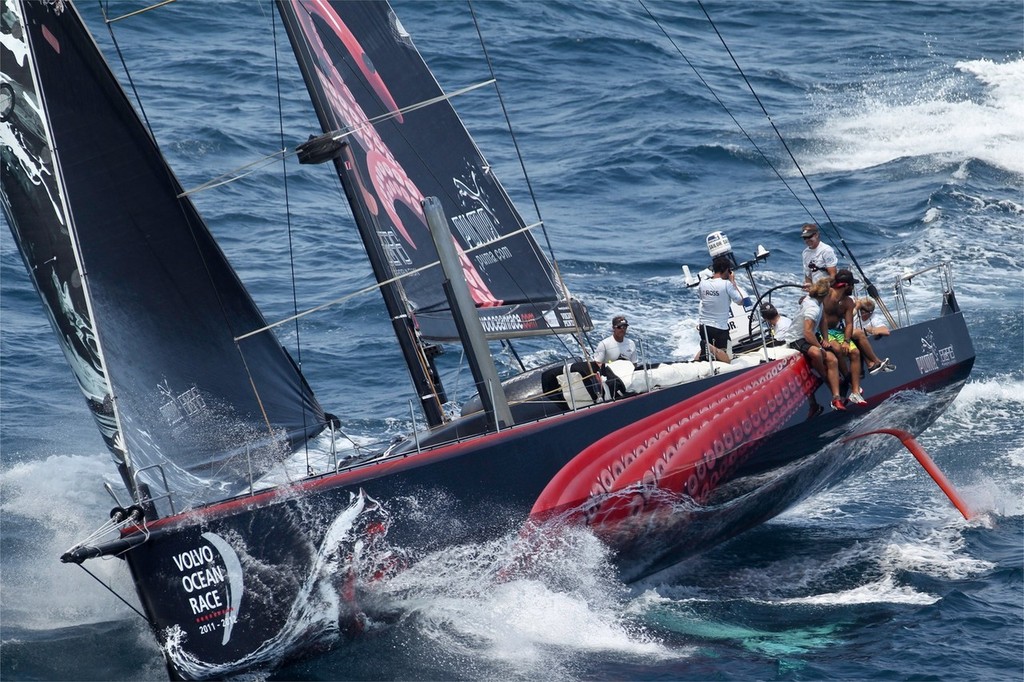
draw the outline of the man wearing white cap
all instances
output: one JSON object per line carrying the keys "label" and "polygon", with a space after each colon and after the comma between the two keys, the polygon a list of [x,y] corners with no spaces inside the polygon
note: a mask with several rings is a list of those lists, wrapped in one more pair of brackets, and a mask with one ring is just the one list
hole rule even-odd
{"label": "man wearing white cap", "polygon": [[809,223],[803,225],[801,229],[801,237],[804,241],[806,247],[802,253],[804,280],[804,290],[808,289],[811,284],[826,277],[834,278],[837,272],[838,260],[834,249],[830,246],[821,242],[818,224]]}

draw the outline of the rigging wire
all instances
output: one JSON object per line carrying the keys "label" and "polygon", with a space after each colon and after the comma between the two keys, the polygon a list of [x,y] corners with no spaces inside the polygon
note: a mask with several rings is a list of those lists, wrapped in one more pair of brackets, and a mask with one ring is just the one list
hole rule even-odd
{"label": "rigging wire", "polygon": [[842,241],[838,227],[831,217],[799,163],[791,149],[744,72],[701,0],[697,0],[699,6],[705,15],[744,82],[761,109],[770,125],[783,146],[798,172],[825,216],[829,224],[835,231]]}
{"label": "rigging wire", "polygon": [[98,0],[100,11],[112,43],[132,91],[137,106],[145,123],[145,127],[155,142],[155,136],[132,75],[113,29],[112,24],[125,18],[146,12],[177,0],[171,0],[152,6],[112,19],[108,18],[109,0]]}
{"label": "rigging wire", "polygon": [[706,81],[701,73],[685,54],[657,18],[642,0],[636,0],[669,41],[675,50],[691,69],[701,83],[710,93],[765,162],[789,191],[804,210],[812,222],[817,222],[817,220],[779,170],[771,161],[766,153],[762,150],[720,97],[715,89]]}
{"label": "rigging wire", "polygon": [[[376,124],[396,117],[473,91],[477,89],[491,85],[493,81],[484,81],[441,96],[429,99],[370,118],[356,126],[342,130],[335,130],[325,134],[335,141],[340,141]],[[279,150],[215,177],[178,195],[179,198],[229,184],[275,162],[280,158],[285,159],[298,155],[297,148],[283,148]]]}
{"label": "rigging wire", "polygon": [[[869,295],[877,301],[887,313],[877,289],[863,269],[845,240],[837,224],[832,218],[791,149],[760,98],[701,0],[696,0],[698,4],[749,90],[783,146],[799,174],[826,218],[827,224],[820,226],[823,231],[828,227],[835,235],[858,272],[864,280]],[[774,165],[769,161],[767,156],[757,145],[728,108],[677,45],[643,0],[638,0],[639,3],[685,61],[734,122],[811,218],[815,222],[814,216]]]}
{"label": "rigging wire", "polygon": [[[529,194],[539,221],[543,224],[543,219],[518,142],[506,107],[482,33],[473,5],[472,0],[466,0],[468,5],[481,46],[482,52],[488,68],[500,106],[502,110],[516,154],[526,182]],[[544,228],[545,237],[547,240],[547,232]],[[550,242],[548,244],[550,250]]]}
{"label": "rigging wire", "polygon": [[204,191],[232,183],[276,162],[281,159],[296,155],[296,150],[283,148],[279,150],[255,160],[249,163],[215,177],[197,186],[179,193],[176,198],[181,198]]}
{"label": "rigging wire", "polygon": [[[300,312],[295,315],[247,332],[234,338],[236,342],[285,324],[293,320],[336,305],[361,295],[401,281],[407,278],[414,276],[439,265],[439,261],[433,261],[422,266],[385,280],[376,283]],[[467,254],[479,249],[490,247],[502,241],[533,229],[539,227],[542,223],[534,223],[494,239],[465,250]]]}
{"label": "rigging wire", "polygon": [[[486,46],[473,4],[473,0],[466,0],[468,5],[483,53],[508,130],[520,164],[530,197],[544,236],[548,251],[551,255],[551,264],[558,282],[560,286],[572,319],[574,328],[580,329],[581,325],[577,319],[575,309],[572,305],[572,300],[564,281],[547,231],[540,210],[517,138],[494,71],[493,64]],[[577,340],[585,355],[589,360],[589,351],[581,336]],[[571,352],[568,346],[560,335],[556,335],[559,341],[567,352]]]}
{"label": "rigging wire", "polygon": [[82,563],[76,564],[101,585],[138,615],[145,621],[152,626],[153,624],[147,617],[108,585],[101,580],[94,574],[86,568]]}
{"label": "rigging wire", "polygon": [[[109,0],[98,0],[99,11],[102,16],[112,44],[132,92],[140,117],[153,145],[157,145],[155,133],[150,122],[132,74],[113,29],[113,21],[108,18]],[[125,440],[124,446],[115,449],[122,454],[119,461],[125,466],[121,476],[126,488],[134,500],[141,502],[142,494],[136,480],[136,476],[140,470],[136,466]],[[124,431],[120,407],[108,373],[107,384],[111,391],[111,401],[117,433],[123,435]],[[83,258],[77,240],[75,240],[76,257],[82,262]],[[91,296],[87,296],[87,304],[90,308],[90,315],[93,315]],[[87,282],[89,277],[87,269],[83,269],[82,276]],[[171,182],[178,182],[171,174]],[[97,338],[102,351],[102,342]],[[154,6],[139,12],[156,8]]]}
{"label": "rigging wire", "polygon": [[[123,53],[118,42],[112,26],[114,22],[152,10],[163,7],[175,0],[169,0],[147,7],[142,10],[118,17],[112,20],[108,18],[108,12],[109,0],[99,0],[100,10],[112,42],[130,86],[146,129],[154,146],[158,146],[155,133],[146,113],[143,103]],[[264,402],[256,386],[254,378],[246,360],[240,344],[235,340],[235,349],[239,357],[250,383],[251,388],[272,441],[275,439],[275,433],[264,406]],[[196,241],[196,228],[191,219],[191,214],[184,209],[191,201],[185,191],[175,196],[182,211],[194,242]],[[231,323],[225,309],[224,301],[215,285],[213,290],[217,298],[221,313],[224,317],[226,328],[231,329]],[[171,183],[181,189],[176,177],[167,169],[168,176]],[[213,279],[206,259],[201,256],[203,266],[209,278]],[[199,229],[203,231],[207,229],[200,218]],[[224,461],[221,468],[227,467],[228,461]],[[303,420],[304,431],[306,426],[304,413]],[[131,470],[130,460],[126,463]],[[133,498],[139,495],[133,491]],[[268,162],[265,157],[261,162]],[[280,155],[280,152],[273,156]]]}
{"label": "rigging wire", "polygon": [[[293,313],[298,313],[298,297],[296,279],[295,254],[288,179],[287,156],[282,156],[281,167],[288,246],[290,275],[292,294]],[[280,145],[282,149],[286,148],[284,127],[283,104],[281,85],[281,70],[279,56],[277,26],[277,13],[271,10],[272,41],[274,50],[275,81],[278,109]],[[294,326],[297,372],[302,375],[302,347],[300,326],[296,317]],[[302,399],[302,420],[303,432],[307,430],[307,413],[308,401]],[[305,439],[302,444],[306,457],[308,467],[309,465],[309,439]]]}
{"label": "rigging wire", "polygon": [[793,163],[798,172],[825,216],[830,227],[835,233],[854,266],[865,282],[869,295],[878,301],[884,312],[888,314],[876,288],[859,264],[854,254],[844,239],[837,223],[833,220],[789,146],[782,134],[775,124],[766,108],[730,49],[701,0],[697,0],[698,4],[708,20],[726,51],[732,60],[738,72],[743,79]]}
{"label": "rigging wire", "polygon": [[178,0],[163,0],[163,1],[113,18],[105,18],[107,24],[118,22],[162,7],[177,1]]}

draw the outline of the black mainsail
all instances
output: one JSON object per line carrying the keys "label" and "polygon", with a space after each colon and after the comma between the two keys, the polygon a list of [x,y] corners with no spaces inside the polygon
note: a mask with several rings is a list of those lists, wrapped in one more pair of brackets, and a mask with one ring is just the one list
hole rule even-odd
{"label": "black mainsail", "polygon": [[459,337],[442,291],[440,268],[420,269],[438,260],[420,204],[424,197],[435,196],[441,201],[485,333],[492,339],[578,331],[591,326],[584,308],[573,299],[570,305],[561,282],[443,92],[396,15],[386,2],[329,2],[325,0],[281,0],[278,4],[325,135],[343,143],[334,162],[347,192],[379,282],[406,275],[397,286],[407,310],[391,310],[392,315],[411,314],[422,339],[453,340]]}
{"label": "black mainsail", "polygon": [[234,338],[266,324],[189,199],[177,197],[183,191],[69,2],[4,3],[3,86],[10,99],[2,114],[2,201],[7,220],[64,351],[129,490],[139,499],[136,483],[145,482],[158,500],[169,492],[177,509],[234,495],[324,426],[324,413],[290,357],[271,333],[262,333],[238,342]]}

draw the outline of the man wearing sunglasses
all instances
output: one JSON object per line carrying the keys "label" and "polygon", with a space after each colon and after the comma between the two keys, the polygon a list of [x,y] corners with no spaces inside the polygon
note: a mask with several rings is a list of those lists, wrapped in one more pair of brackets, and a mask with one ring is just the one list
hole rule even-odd
{"label": "man wearing sunglasses", "polygon": [[864,330],[866,334],[879,338],[890,334],[887,322],[881,312],[876,310],[875,303],[870,297],[864,297],[857,300],[857,313],[856,326]]}
{"label": "man wearing sunglasses", "polygon": [[601,341],[595,350],[593,358],[600,366],[608,362],[619,360],[628,360],[635,364],[637,360],[636,346],[633,340],[624,338],[629,326],[627,319],[621,315],[617,315],[612,320],[612,334]]}
{"label": "man wearing sunglasses", "polygon": [[804,290],[808,289],[812,283],[824,278],[834,278],[837,271],[838,260],[834,249],[830,246],[821,242],[819,228],[816,224],[809,223],[803,225],[801,229],[801,235],[806,247],[802,253],[804,280]]}

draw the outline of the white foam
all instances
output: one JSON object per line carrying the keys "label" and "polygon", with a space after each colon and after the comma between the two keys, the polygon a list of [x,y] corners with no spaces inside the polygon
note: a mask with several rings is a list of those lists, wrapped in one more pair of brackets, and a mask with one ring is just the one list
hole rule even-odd
{"label": "white foam", "polygon": [[[320,474],[335,470],[349,459],[359,457],[371,452],[383,450],[383,445],[370,437],[341,432],[333,432],[329,429],[307,443],[307,447],[296,451],[292,456],[267,472],[261,479],[255,482],[254,489],[260,490],[282,485],[287,485],[304,479],[312,473]],[[412,427],[409,423],[403,423],[406,432]]]}
{"label": "white foam", "polygon": [[1016,447],[1008,451],[1006,457],[1008,462],[1012,465],[1018,468],[1024,469],[1024,445]]}
{"label": "white foam", "polygon": [[963,520],[937,527],[914,527],[914,534],[897,535],[885,546],[879,562],[887,573],[902,571],[919,573],[946,580],[961,580],[978,576],[992,569],[995,564],[974,558],[965,552],[966,543],[962,532],[966,524]]}
{"label": "white foam", "polygon": [[[39,528],[31,539],[32,552],[5,555],[3,574],[4,608],[19,611],[18,624],[23,627],[50,630],[56,622],[67,627],[136,616],[77,565],[60,563],[60,555],[90,535],[106,521],[115,503],[98,483],[110,469],[109,455],[103,453],[95,455],[62,455],[12,466],[0,475],[3,502],[1,508],[5,526],[20,528],[21,534]],[[87,569],[131,603],[138,604],[127,567],[122,560],[89,561]]]}
{"label": "white foam", "polygon": [[[1017,424],[1024,413],[1024,379],[1010,374],[979,380],[972,380],[967,383],[942,418],[964,426],[969,425],[971,436],[983,435],[1004,434],[1007,424]],[[1008,433],[1012,442],[1016,434]]]}
{"label": "white foam", "polygon": [[[893,77],[879,83],[866,84],[856,102],[829,102],[837,108],[824,122],[817,134],[823,141],[821,150],[802,161],[809,172],[847,171],[873,167],[901,158],[932,158],[944,163],[968,159],[978,159],[1012,172],[1024,175],[1024,60],[1019,58],[1001,63],[984,60],[958,62],[956,72],[948,70],[933,74],[930,81],[922,84],[903,81]],[[980,86],[984,92],[964,94]]]}
{"label": "white foam", "polygon": [[1019,59],[1015,61],[997,62],[987,59],[957,62],[956,68],[966,73],[972,74],[982,83],[988,86],[991,99],[1003,108],[1019,114],[1024,110],[1024,59]]}
{"label": "white foam", "polygon": [[585,531],[566,530],[539,552],[530,556],[529,571],[496,580],[524,549],[516,534],[490,543],[450,548],[427,557],[380,587],[380,597],[405,613],[418,613],[419,635],[432,640],[436,656],[458,658],[469,655],[486,667],[496,664],[514,670],[513,677],[572,678],[571,660],[582,652],[614,652],[617,656],[644,660],[678,658],[681,652],[664,646],[629,617],[628,592],[613,576],[607,548]]}
{"label": "white foam", "polygon": [[1024,445],[1024,434],[1017,427],[1024,411],[1024,379],[1018,374],[1001,374],[982,379],[969,380],[963,387],[951,405],[936,423],[948,431],[957,431],[958,438],[968,434],[973,438],[980,436],[998,436],[1001,445],[1008,448],[1008,452],[1019,451]]}
{"label": "white foam", "polygon": [[[971,520],[971,524],[990,528],[994,527],[998,521],[992,518],[991,514],[1004,518],[1024,516],[1024,497],[1021,492],[1022,488],[1022,476],[1018,475],[1008,482],[1003,476],[985,476],[969,485],[960,487],[960,492],[974,515]],[[1007,462],[1011,467],[1024,468],[1024,458],[1019,451],[1016,456],[1021,457],[1021,461],[1013,461],[1011,453],[1007,455]]]}
{"label": "white foam", "polygon": [[938,601],[939,597],[917,591],[910,587],[898,585],[892,576],[886,576],[878,581],[843,591],[803,597],[780,600],[774,603],[787,604],[833,605],[842,606],[877,603],[889,603],[923,605],[933,604]]}

